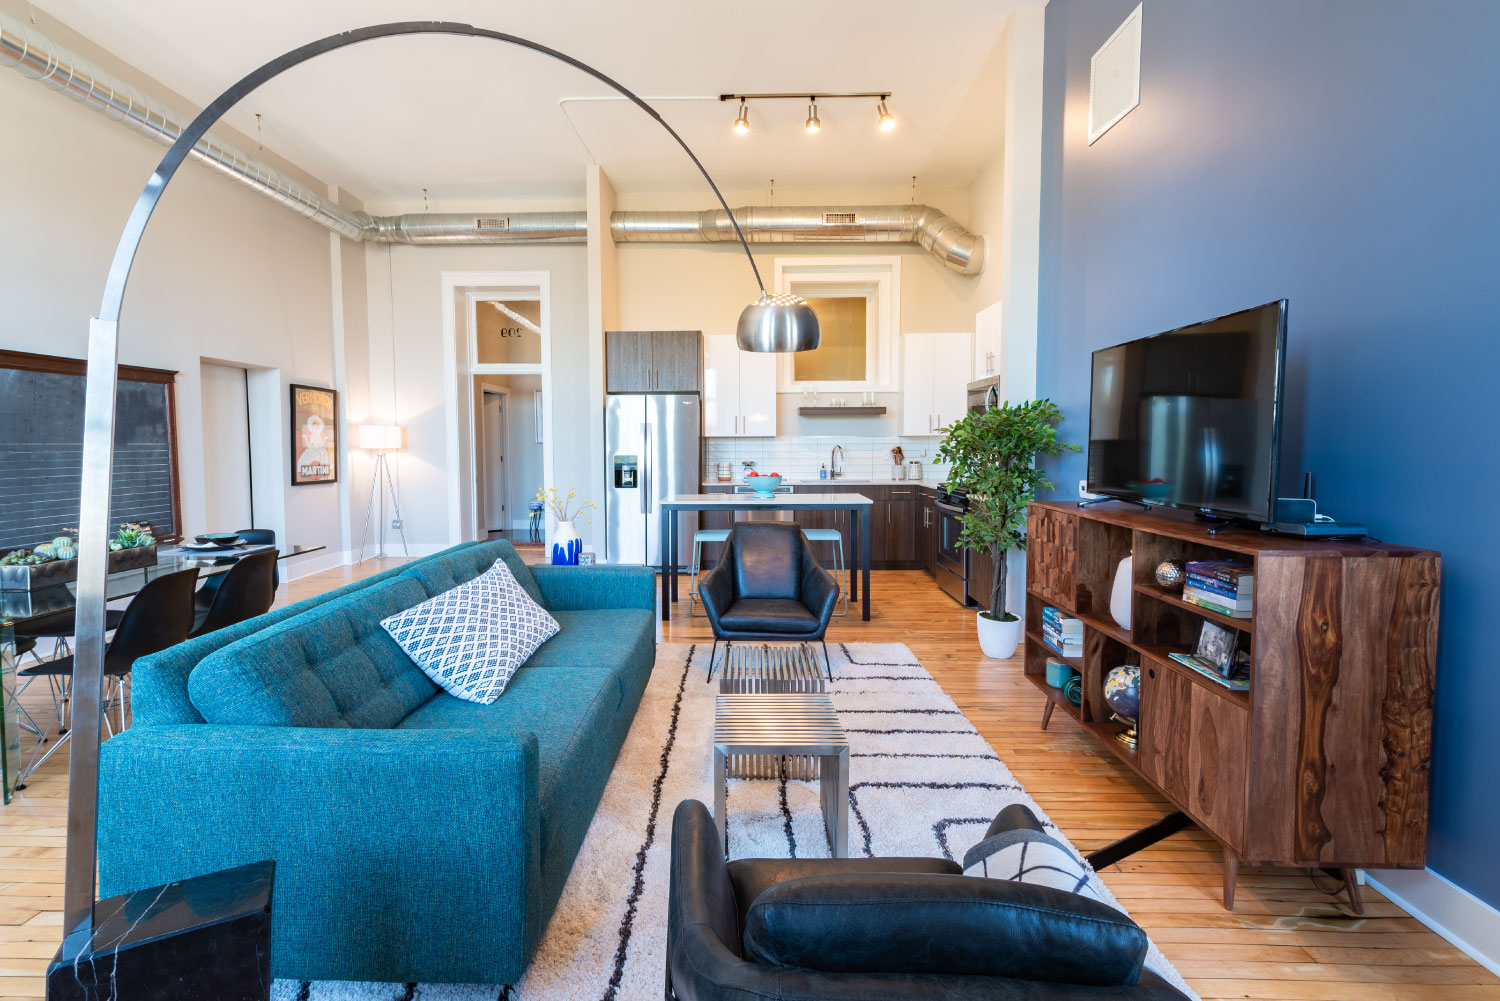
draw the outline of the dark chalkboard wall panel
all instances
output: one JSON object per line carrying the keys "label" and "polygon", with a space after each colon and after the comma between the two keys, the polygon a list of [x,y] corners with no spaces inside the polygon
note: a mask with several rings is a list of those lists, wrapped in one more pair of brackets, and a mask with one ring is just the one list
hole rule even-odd
{"label": "dark chalkboard wall panel", "polygon": [[[6,359],[0,359],[0,463],[6,486],[0,493],[0,548],[35,545],[77,525],[81,484],[84,398],[84,377],[72,372],[3,367]],[[149,521],[160,539],[177,535],[172,385],[170,381],[132,381],[123,369],[117,401],[114,471],[111,508],[112,523]],[[61,367],[82,367],[82,363],[67,359],[51,359]]]}

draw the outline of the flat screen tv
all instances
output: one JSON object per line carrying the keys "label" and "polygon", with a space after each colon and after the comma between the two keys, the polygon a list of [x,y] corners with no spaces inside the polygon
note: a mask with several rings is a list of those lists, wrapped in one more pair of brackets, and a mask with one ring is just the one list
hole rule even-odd
{"label": "flat screen tv", "polygon": [[1277,493],[1287,300],[1282,300],[1096,351],[1093,356],[1086,488],[1092,493],[1194,510],[1204,514],[1270,521]]}

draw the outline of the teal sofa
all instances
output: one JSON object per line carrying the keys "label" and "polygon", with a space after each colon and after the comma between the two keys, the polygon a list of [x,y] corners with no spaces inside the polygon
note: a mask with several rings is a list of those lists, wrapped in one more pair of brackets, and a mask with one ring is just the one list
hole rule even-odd
{"label": "teal sofa", "polygon": [[[286,979],[511,984],[519,979],[559,898],[648,681],[655,654],[655,576],[647,567],[525,567],[508,542],[463,545],[144,658],[133,669],[134,726],[102,745],[99,828],[101,895],[114,895],[267,858],[277,861],[272,928],[272,973]],[[438,690],[378,625],[379,620],[473,577],[504,558],[522,584],[562,627],[519,669],[501,698],[485,707]]]}

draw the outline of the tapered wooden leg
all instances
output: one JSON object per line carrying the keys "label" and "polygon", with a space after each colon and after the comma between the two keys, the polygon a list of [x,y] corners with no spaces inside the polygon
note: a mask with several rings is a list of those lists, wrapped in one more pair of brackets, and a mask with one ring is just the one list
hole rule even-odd
{"label": "tapered wooden leg", "polygon": [[1365,913],[1360,886],[1357,879],[1357,874],[1355,868],[1342,868],[1340,872],[1345,884],[1348,900],[1353,913],[1362,917]]}
{"label": "tapered wooden leg", "polygon": [[1223,879],[1223,901],[1225,909],[1232,911],[1234,907],[1236,883],[1240,864],[1238,857],[1231,851],[1226,848],[1224,852]]}
{"label": "tapered wooden leg", "polygon": [[1051,698],[1046,698],[1044,706],[1044,710],[1041,723],[1041,729],[1046,731],[1056,704]]}

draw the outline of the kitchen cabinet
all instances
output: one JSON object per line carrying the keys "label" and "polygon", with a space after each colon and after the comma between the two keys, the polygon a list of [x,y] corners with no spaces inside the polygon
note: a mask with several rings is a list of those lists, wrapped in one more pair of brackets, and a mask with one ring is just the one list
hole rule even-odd
{"label": "kitchen cabinet", "polygon": [[[918,564],[918,538],[917,534],[918,508],[916,487],[887,487],[887,497],[884,504],[876,503],[877,513],[883,516],[884,540],[883,559],[887,566],[900,569],[913,568]],[[872,564],[876,561],[872,554]]]}
{"label": "kitchen cabinet", "polygon": [[971,373],[973,335],[969,333],[908,333],[903,335],[902,434],[906,436],[940,435],[948,424],[961,418],[967,410],[967,387]]}
{"label": "kitchen cabinet", "polygon": [[697,331],[606,331],[605,336],[606,364],[606,391],[613,393],[648,392],[699,392],[702,388],[702,334]]}
{"label": "kitchen cabinet", "polygon": [[1003,343],[1002,338],[1002,304],[997,302],[976,313],[976,327],[973,345],[973,380],[992,378],[1000,374]]}
{"label": "kitchen cabinet", "polygon": [[745,352],[739,349],[733,335],[711,335],[703,338],[704,435],[708,437],[773,437],[776,433],[776,355],[772,353]]}
{"label": "kitchen cabinet", "polygon": [[966,583],[966,594],[969,604],[987,610],[991,601],[993,582],[994,562],[988,550],[968,550],[968,573]]}
{"label": "kitchen cabinet", "polygon": [[936,507],[936,494],[920,489],[918,495],[918,516],[916,526],[918,560],[922,568],[930,574],[936,574],[937,546],[937,531],[940,515]]}

